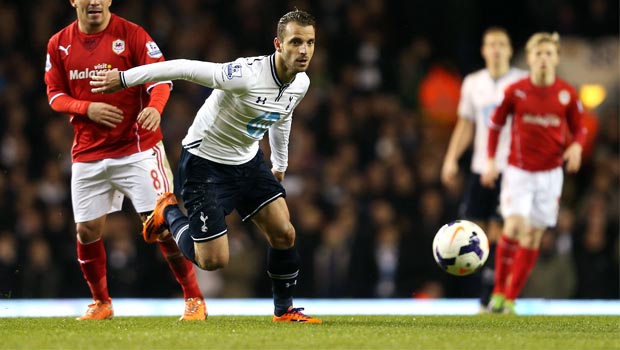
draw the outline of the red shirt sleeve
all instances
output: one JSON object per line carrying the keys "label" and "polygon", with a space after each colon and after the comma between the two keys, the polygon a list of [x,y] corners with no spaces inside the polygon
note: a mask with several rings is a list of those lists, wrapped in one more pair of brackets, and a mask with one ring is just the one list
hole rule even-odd
{"label": "red shirt sleeve", "polygon": [[58,46],[58,40],[56,35],[49,40],[47,48],[47,54],[44,79],[47,87],[48,102],[53,110],[60,113],[65,113],[75,115],[86,115],[90,101],[79,100],[71,97],[66,79],[65,69],[60,60]]}
{"label": "red shirt sleeve", "polygon": [[160,114],[161,115],[169,98],[170,94],[170,88],[168,84],[157,84],[151,88],[150,93],[150,100],[148,106],[157,109]]}
{"label": "red shirt sleeve", "polygon": [[567,121],[569,129],[572,134],[574,142],[579,143],[582,147],[585,145],[587,130],[584,125],[584,113],[583,106],[577,95],[576,91],[571,89],[571,99],[567,109]]}
{"label": "red shirt sleeve", "polygon": [[489,131],[487,143],[487,154],[489,158],[494,158],[497,150],[497,144],[498,146],[500,132],[506,122],[508,115],[512,113],[513,105],[512,97],[514,92],[509,88],[505,91],[503,101],[495,110],[490,120]]}
{"label": "red shirt sleeve", "polygon": [[50,104],[51,108],[55,111],[60,113],[64,113],[74,115],[82,115],[86,116],[88,113],[88,108],[91,102],[76,99],[66,94],[56,96]]}

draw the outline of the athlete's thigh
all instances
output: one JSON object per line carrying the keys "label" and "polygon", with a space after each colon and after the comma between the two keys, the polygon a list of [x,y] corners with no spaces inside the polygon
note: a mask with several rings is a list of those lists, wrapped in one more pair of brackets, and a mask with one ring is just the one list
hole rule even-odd
{"label": "athlete's thigh", "polygon": [[549,171],[541,172],[536,175],[536,182],[537,190],[534,197],[533,206],[531,217],[532,226],[540,228],[551,227],[556,225],[559,211],[560,201],[563,183],[563,172],[561,167]]}
{"label": "athlete's thigh", "polygon": [[214,239],[206,241],[194,241],[195,259],[198,262],[207,262],[207,264],[212,263],[210,264],[222,263],[226,264],[229,258],[229,250],[228,235],[222,235]]}
{"label": "athlete's thigh", "polygon": [[285,189],[276,179],[264,160],[262,151],[259,151],[256,156],[247,166],[250,167],[247,171],[252,174],[244,185],[247,190],[243,192],[236,208],[243,221],[252,218],[272,203],[278,200],[278,204],[271,206],[271,208],[264,213],[269,213],[274,210],[285,209],[288,221],[288,209],[283,199],[286,195]]}
{"label": "athlete's thigh", "polygon": [[182,196],[189,220],[189,232],[194,242],[199,243],[213,241],[227,234],[227,228],[225,218],[234,208],[234,204],[240,190],[234,178],[235,167],[214,163],[183,150],[180,159],[179,172],[182,185]]}
{"label": "athlete's thigh", "polygon": [[134,207],[138,213],[145,213],[153,210],[159,195],[165,192],[173,192],[173,183],[172,174],[162,142],[147,151],[137,153],[126,157],[115,159],[112,169],[112,180],[115,187],[129,198],[130,198]]}
{"label": "athlete's thigh", "polygon": [[112,209],[122,204],[123,195],[117,192],[111,183],[105,171],[105,167],[104,160],[92,162],[77,162],[72,165],[71,188],[71,193],[74,221],[77,223],[85,222],[97,219],[107,214]]}
{"label": "athlete's thigh", "polygon": [[288,233],[291,225],[290,220],[290,215],[288,207],[284,198],[283,197],[279,197],[263,207],[251,218],[253,223],[266,235],[273,241],[282,235]]}
{"label": "athlete's thigh", "polygon": [[512,166],[509,166],[503,171],[500,198],[500,207],[502,215],[504,219],[516,215],[529,218],[532,210],[534,194],[533,179],[532,173]]}

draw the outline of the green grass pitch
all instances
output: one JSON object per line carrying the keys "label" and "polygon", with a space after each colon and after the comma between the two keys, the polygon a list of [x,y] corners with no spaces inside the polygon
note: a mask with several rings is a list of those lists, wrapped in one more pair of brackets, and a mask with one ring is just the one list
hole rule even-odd
{"label": "green grass pitch", "polygon": [[323,325],[297,324],[274,324],[267,316],[211,316],[206,322],[178,322],[175,317],[120,317],[107,321],[91,321],[79,322],[71,318],[0,318],[0,349],[460,349],[520,349],[620,349],[620,316],[521,316],[489,315],[467,316],[357,316],[323,316]]}

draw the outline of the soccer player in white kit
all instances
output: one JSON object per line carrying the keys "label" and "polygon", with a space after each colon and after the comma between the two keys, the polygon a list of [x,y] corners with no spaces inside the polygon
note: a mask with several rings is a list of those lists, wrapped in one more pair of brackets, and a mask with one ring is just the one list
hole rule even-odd
{"label": "soccer player in white kit", "polygon": [[[442,183],[448,187],[454,180],[459,170],[458,161],[474,139],[474,145],[471,166],[471,173],[468,179],[466,190],[459,212],[460,217],[474,221],[487,233],[490,243],[490,256],[494,256],[495,244],[501,230],[501,218],[498,212],[499,201],[500,181],[496,181],[495,189],[483,187],[480,182],[480,176],[484,170],[487,157],[487,139],[490,117],[503,98],[504,88],[527,75],[527,71],[510,66],[510,59],[513,53],[509,36],[505,29],[500,27],[490,27],[484,32],[481,54],[485,62],[485,68],[467,75],[463,81],[458,109],[459,118],[453,133],[445,156],[441,174]],[[485,312],[493,287],[494,274],[492,258],[481,271],[482,284],[480,295],[481,312]],[[510,139],[509,128],[505,128],[501,133],[496,157],[498,169],[502,171],[506,165]]]}
{"label": "soccer player in white kit", "polygon": [[[500,202],[504,225],[501,241],[497,248],[496,257],[495,285],[490,305],[492,312],[515,313],[515,301],[525,284],[536,261],[542,236],[546,228],[556,226],[563,182],[562,166],[565,161],[567,173],[577,172],[581,164],[581,155],[587,130],[583,127],[583,108],[573,87],[556,76],[560,47],[558,34],[544,33],[535,33],[526,44],[527,63],[530,67],[530,76],[515,83],[507,88],[504,99],[492,117],[488,137],[488,160],[481,180],[484,185],[492,187],[498,175],[496,157],[499,132],[506,122],[509,114],[513,115],[511,130],[512,138],[507,166],[503,173]],[[573,141],[568,145],[571,135]]]}
{"label": "soccer player in white kit", "polygon": [[[293,308],[292,294],[299,273],[300,257],[294,245],[295,231],[291,223],[284,190],[281,185],[288,163],[288,144],[293,111],[305,95],[310,83],[306,71],[313,55],[315,40],[315,22],[313,17],[304,11],[297,10],[285,14],[278,22],[277,35],[274,39],[275,54],[242,58],[224,64],[186,60],[175,60],[133,68],[124,72],[111,71],[92,78],[93,92],[110,92],[148,82],[183,79],[215,89],[199,110],[185,138],[179,166],[179,174],[184,202],[188,212],[188,218],[178,208],[174,194],[166,193],[161,197],[155,210],[144,226],[144,237],[147,242],[158,237],[164,228],[169,228],[183,253],[204,270],[214,270],[224,267],[229,261],[229,251],[225,216],[236,209],[243,220],[252,220],[265,235],[270,246],[268,254],[268,274],[272,281],[274,301],[274,322],[321,323],[321,320],[302,314],[302,308]],[[258,143],[269,130],[272,168],[267,167]]]}

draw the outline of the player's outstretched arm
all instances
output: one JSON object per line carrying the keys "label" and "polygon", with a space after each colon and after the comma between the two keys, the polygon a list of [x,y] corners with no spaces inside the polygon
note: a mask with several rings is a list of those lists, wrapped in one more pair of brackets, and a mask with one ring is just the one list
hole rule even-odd
{"label": "player's outstretched arm", "polygon": [[[237,87],[235,84],[240,84],[244,86],[243,79],[223,78],[223,74],[222,67],[228,67],[215,63],[183,59],[177,59],[138,66],[125,71],[112,70],[107,72],[102,72],[97,75],[92,77],[91,84],[93,93],[108,93],[117,91],[121,89],[135,86],[151,82],[158,82],[174,80],[186,80],[201,85],[213,88],[233,89]],[[219,86],[225,83],[232,86]],[[216,74],[220,78],[216,82]]]}

